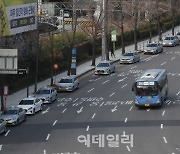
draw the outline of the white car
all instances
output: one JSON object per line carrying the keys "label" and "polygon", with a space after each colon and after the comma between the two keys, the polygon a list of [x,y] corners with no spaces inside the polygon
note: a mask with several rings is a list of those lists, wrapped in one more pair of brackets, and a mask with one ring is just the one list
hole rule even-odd
{"label": "white car", "polygon": [[95,71],[95,75],[106,74],[110,74],[114,72],[115,72],[115,65],[114,67],[113,62],[105,60],[106,61],[102,61],[96,66]]}
{"label": "white car", "polygon": [[77,77],[75,76],[69,76],[61,78],[59,82],[56,83],[56,87],[57,91],[73,91],[78,88],[79,88],[79,81]]}
{"label": "white car", "polygon": [[149,43],[146,47],[144,51],[144,54],[149,54],[147,53],[156,54],[162,52],[163,52],[163,45],[162,44],[158,42],[159,43]]}
{"label": "white car", "polygon": [[173,46],[176,47],[174,46],[179,45],[179,41],[178,36],[169,36],[165,37],[165,39],[163,41],[163,46]]}
{"label": "white car", "polygon": [[41,111],[42,111],[43,101],[41,99],[32,97],[27,97],[29,98],[22,99],[19,104],[18,107],[23,108],[26,112],[26,114],[33,114],[33,116],[36,112]]}
{"label": "white car", "polygon": [[177,38],[178,37],[180,43],[180,32],[179,32],[177,33],[176,34]]}

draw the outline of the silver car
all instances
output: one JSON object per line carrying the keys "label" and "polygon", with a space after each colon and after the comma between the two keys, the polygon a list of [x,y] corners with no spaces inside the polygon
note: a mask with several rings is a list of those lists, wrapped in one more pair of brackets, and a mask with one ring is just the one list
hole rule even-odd
{"label": "silver car", "polygon": [[46,103],[51,103],[56,100],[57,100],[57,92],[55,88],[53,87],[45,87],[38,89],[37,93],[36,91],[33,97],[38,98],[39,98],[43,101],[44,105]]}
{"label": "silver car", "polygon": [[140,55],[136,52],[127,52],[123,54],[120,59],[120,64],[126,63],[130,64],[128,63],[133,63],[141,61],[140,60]]}
{"label": "silver car", "polygon": [[2,133],[6,133],[7,129],[6,128],[7,122],[5,120],[1,119],[0,120],[0,135]]}
{"label": "silver car", "polygon": [[104,60],[106,61],[102,61],[96,66],[95,71],[95,75],[106,74],[110,74],[114,72],[115,72],[115,67],[113,63],[114,62],[108,61]]}
{"label": "silver car", "polygon": [[6,124],[13,125],[17,125],[21,122],[25,121],[26,119],[26,113],[24,109],[17,107],[10,107],[8,108],[2,113],[0,118],[6,121],[8,123]]}
{"label": "silver car", "polygon": [[174,46],[179,45],[179,41],[178,36],[167,36],[169,37],[165,37],[165,39],[163,41],[163,46]]}
{"label": "silver car", "polygon": [[156,54],[162,52],[163,52],[163,45],[162,44],[158,42],[159,43],[149,43],[146,47],[144,51],[144,54],[149,54],[147,53]]}
{"label": "silver car", "polygon": [[77,77],[73,76],[69,76],[61,78],[59,82],[56,83],[57,90],[60,91],[73,91],[78,88],[79,88],[79,81]]}

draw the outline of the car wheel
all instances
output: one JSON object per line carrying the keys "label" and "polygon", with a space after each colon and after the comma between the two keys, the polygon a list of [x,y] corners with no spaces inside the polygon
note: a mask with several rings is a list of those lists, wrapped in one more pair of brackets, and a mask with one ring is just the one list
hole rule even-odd
{"label": "car wheel", "polygon": [[33,109],[33,113],[31,114],[35,115],[35,109]]}
{"label": "car wheel", "polygon": [[114,67],[113,73],[115,73],[115,69]]}
{"label": "car wheel", "polygon": [[19,124],[19,120],[18,118],[15,125],[18,125]]}

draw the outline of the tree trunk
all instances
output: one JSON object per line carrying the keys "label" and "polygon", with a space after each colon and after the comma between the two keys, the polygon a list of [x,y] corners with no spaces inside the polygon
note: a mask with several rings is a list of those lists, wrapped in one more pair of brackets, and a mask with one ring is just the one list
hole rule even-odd
{"label": "tree trunk", "polygon": [[149,24],[149,43],[153,42],[152,41],[152,24],[151,23],[152,21],[150,19]]}
{"label": "tree trunk", "polygon": [[124,24],[124,19],[122,11],[122,7],[121,10],[121,23],[120,21],[121,27],[121,40],[122,50],[122,54],[126,53],[125,52],[125,48],[124,39],[124,27],[123,22]]}
{"label": "tree trunk", "polygon": [[95,38],[93,38],[93,42],[92,51],[92,66],[95,66],[95,62],[96,56],[95,51],[96,53],[96,42]]}

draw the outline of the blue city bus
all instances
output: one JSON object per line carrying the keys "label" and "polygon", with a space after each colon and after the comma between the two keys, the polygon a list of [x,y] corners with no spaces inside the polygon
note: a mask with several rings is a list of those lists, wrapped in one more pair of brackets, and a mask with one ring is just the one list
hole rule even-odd
{"label": "blue city bus", "polygon": [[149,69],[151,70],[147,70],[134,82],[132,90],[134,91],[135,95],[134,101],[136,106],[140,108],[141,107],[146,107],[155,106],[160,107],[162,106],[164,101],[167,99],[168,91],[168,86],[167,71],[164,69]]}

